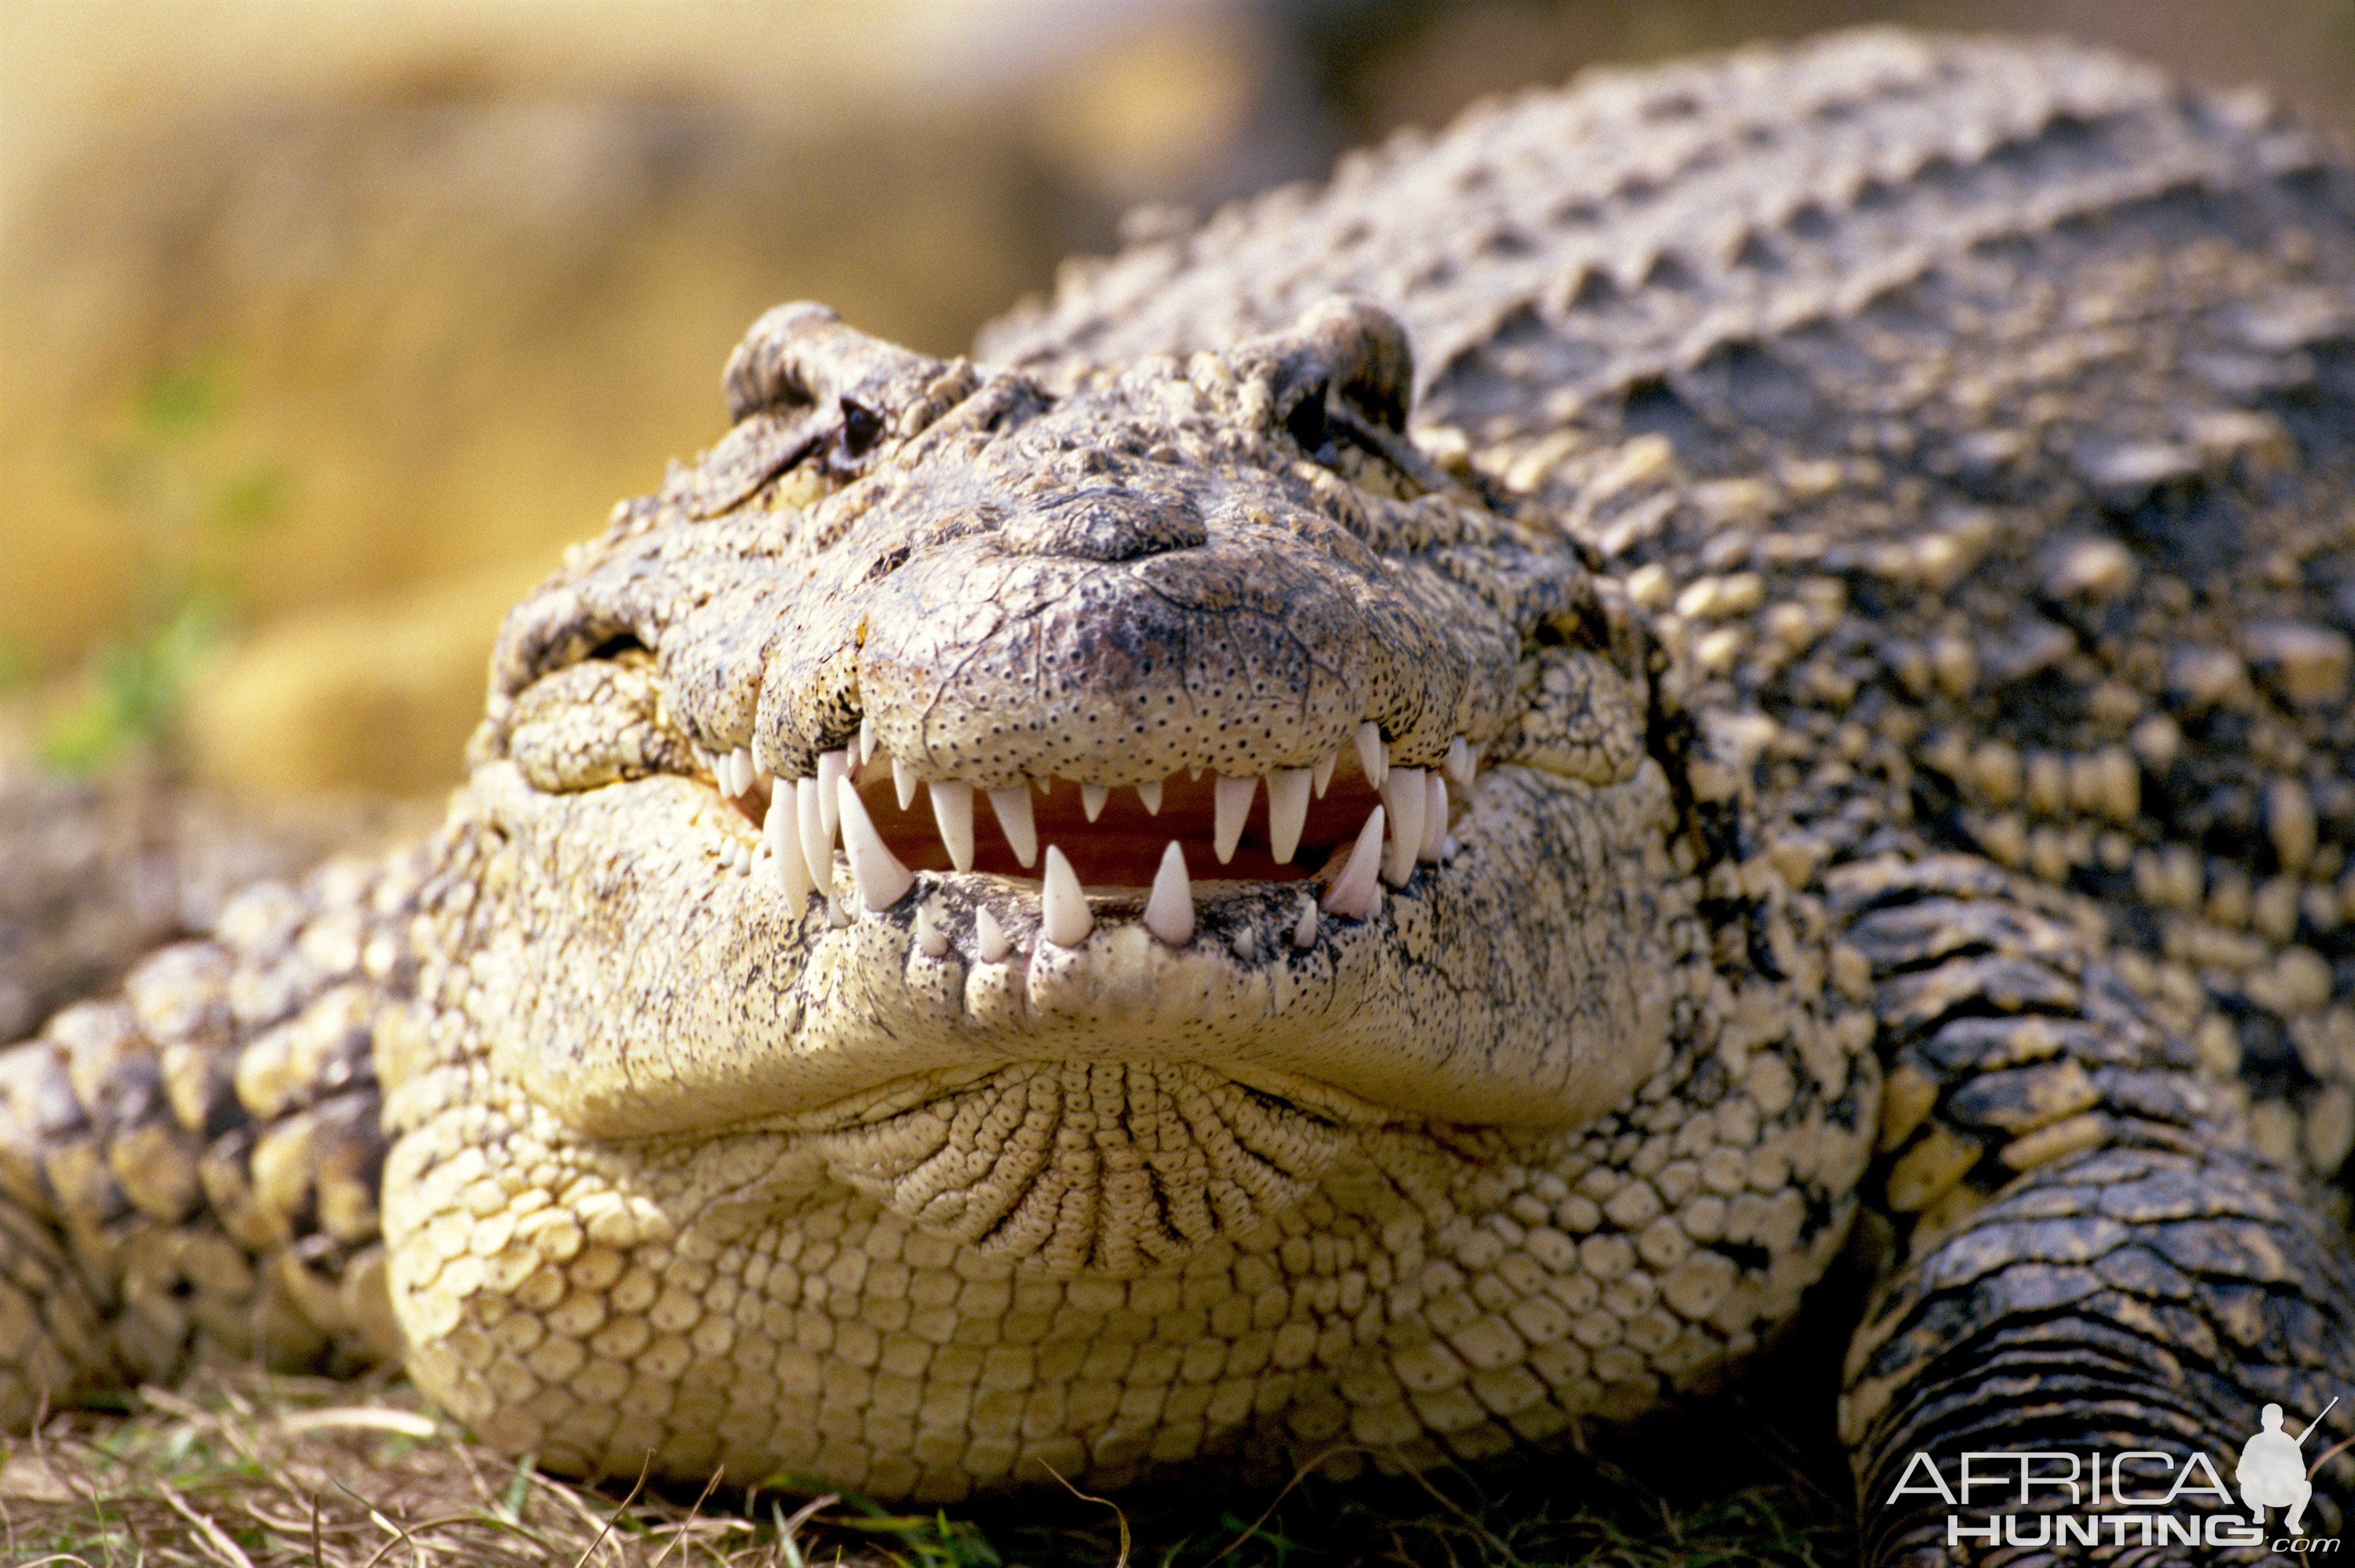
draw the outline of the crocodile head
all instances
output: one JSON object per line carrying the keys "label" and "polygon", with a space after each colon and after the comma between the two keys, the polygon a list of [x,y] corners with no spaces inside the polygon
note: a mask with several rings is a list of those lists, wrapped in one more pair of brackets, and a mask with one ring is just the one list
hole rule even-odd
{"label": "crocodile head", "polygon": [[1018,1223],[1049,1147],[993,1195],[993,1138],[1017,1141],[1050,1083],[1068,1135],[1076,1083],[1092,1126],[1134,1132],[1142,1167],[1201,1188],[1197,1205],[1162,1191],[1138,1228],[1176,1245],[1224,1213],[1295,1191],[1355,1125],[1445,1123],[1558,1129],[1619,1104],[1659,1060],[1668,1019],[1667,780],[1647,753],[1647,645],[1621,599],[1554,530],[1483,506],[1405,437],[1412,366],[1403,329],[1371,306],[1334,301],[1285,332],[1212,353],[1107,370],[1056,394],[1025,375],[932,359],[859,336],[816,305],[772,311],[730,362],[730,434],[656,496],[628,505],[505,625],[471,790],[500,849],[497,969],[515,977],[493,1059],[581,1136],[619,1141],[786,1125],[825,1141],[836,1175],[971,1235],[1101,1261],[1122,1253],[1094,1197],[1073,1235],[1071,1191],[1120,1179],[1113,1156],[1064,1181],[1062,1215]]}

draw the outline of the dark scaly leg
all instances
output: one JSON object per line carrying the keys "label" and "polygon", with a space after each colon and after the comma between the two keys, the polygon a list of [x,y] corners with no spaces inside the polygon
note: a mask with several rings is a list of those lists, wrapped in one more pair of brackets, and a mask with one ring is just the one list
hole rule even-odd
{"label": "dark scaly leg", "polygon": [[386,867],[349,862],[323,869],[299,891],[264,884],[231,903],[213,941],[186,943],[152,955],[131,972],[118,997],[66,1008],[35,1038],[0,1051],[0,1431],[23,1429],[42,1407],[80,1392],[173,1377],[193,1360],[261,1361],[280,1368],[344,1367],[398,1354],[378,1236],[377,1186],[383,1151],[372,1037],[387,999],[408,981],[401,938],[423,863],[411,857]]}
{"label": "dark scaly leg", "polygon": [[[1984,863],[1955,858],[1846,868],[1831,879],[1838,912],[1871,967],[1889,1075],[1881,1157],[1869,1191],[1897,1224],[1902,1262],[1851,1344],[1841,1421],[1858,1478],[1866,1561],[1878,1564],[2110,1557],[2135,1562],[2213,1562],[2216,1548],[2142,1543],[2135,1529],[2095,1550],[1949,1541],[1948,1515],[1982,1527],[1991,1511],[2020,1511],[2017,1489],[1980,1491],[1972,1506],[1952,1509],[1914,1474],[1915,1491],[1891,1502],[1918,1452],[1929,1454],[1952,1487],[1965,1451],[2158,1452],[2178,1468],[2203,1453],[2225,1485],[2264,1403],[2279,1403],[2300,1427],[2355,1380],[2355,1264],[2294,1179],[2244,1153],[2232,1104],[2103,959],[2100,937],[2073,923],[2065,905],[2019,887]],[[2306,1527],[2322,1536],[2346,1529],[2339,1503],[2355,1481],[2355,1455],[2325,1465]],[[2355,1399],[2344,1398],[2306,1448],[2309,1462],[2355,1429]],[[2039,1489],[2037,1507],[2084,1516],[2061,1491]],[[2210,1496],[2180,1499],[2177,1509],[2243,1512]]]}

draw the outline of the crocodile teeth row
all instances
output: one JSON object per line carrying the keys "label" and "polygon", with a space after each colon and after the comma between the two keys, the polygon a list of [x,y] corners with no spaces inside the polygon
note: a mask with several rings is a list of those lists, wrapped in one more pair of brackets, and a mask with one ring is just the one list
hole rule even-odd
{"label": "crocodile teeth row", "polygon": [[[1296,948],[1314,946],[1321,912],[1361,920],[1374,913],[1403,839],[1392,835],[1390,855],[1385,856],[1386,807],[1376,806],[1321,901],[1305,897],[1290,937]],[[890,851],[851,783],[838,778],[835,794],[845,853],[859,905],[879,913],[899,902],[914,886],[915,875]],[[779,791],[762,832],[764,856],[776,866],[787,899],[798,906],[814,891],[805,837],[821,821],[815,780],[797,780],[792,792]],[[1075,947],[1092,933],[1095,921],[1083,887],[1059,847],[1047,846],[1040,900],[1040,935],[1058,946]],[[1196,908],[1182,846],[1174,840],[1167,845],[1140,921],[1159,942],[1176,948],[1190,944],[1196,930]],[[1427,800],[1433,825],[1418,830],[1419,859],[1436,859],[1445,819],[1444,785],[1436,772],[1411,784],[1401,776],[1423,771],[1401,769],[1391,775],[1400,781],[1399,801]],[[976,944],[984,962],[999,962],[1013,947],[996,917],[985,909],[976,915]],[[929,904],[917,911],[916,939],[924,953],[938,958],[948,952],[948,941]],[[829,923],[841,926],[848,914],[839,897],[828,892]],[[732,863],[740,874],[750,869],[751,853],[738,845]]]}
{"label": "crocodile teeth row", "polygon": [[[773,864],[786,899],[798,905],[815,891],[830,898],[829,916],[837,925],[847,915],[833,888],[836,843],[841,840],[859,903],[877,912],[900,901],[913,886],[914,874],[891,853],[860,799],[852,775],[874,752],[872,724],[865,721],[854,745],[820,754],[815,778],[770,779],[744,747],[707,758],[721,791],[741,800],[764,784],[772,795],[761,836],[762,857]],[[1362,768],[1381,796],[1321,901],[1306,901],[1292,935],[1296,946],[1313,945],[1318,912],[1362,919],[1380,905],[1378,881],[1404,886],[1418,861],[1439,861],[1446,852],[1450,780],[1467,787],[1486,750],[1455,737],[1438,769],[1394,765],[1370,721],[1352,737]],[[954,780],[922,781],[896,756],[891,763],[895,796],[905,810],[922,784],[953,866],[968,872],[975,863],[974,785]],[[1338,753],[1313,768],[1274,770],[1266,775],[1271,853],[1278,864],[1289,864],[1298,848],[1311,796],[1324,794]],[[1149,932],[1172,947],[1190,942],[1196,926],[1190,880],[1181,847],[1173,839],[1165,854],[1142,918]],[[1061,850],[1049,845],[1042,892],[1042,930],[1050,941],[1067,947],[1084,940],[1094,925],[1083,889]],[[1214,853],[1221,865],[1232,860],[1261,780],[1220,774],[1214,778]],[[985,792],[1016,859],[1027,869],[1039,862],[1039,847],[1028,783]],[[1087,820],[1095,821],[1109,798],[1109,786],[1083,783],[1081,795]],[[1135,786],[1147,813],[1158,815],[1163,786],[1156,781]],[[947,941],[926,913],[922,932],[926,952]],[[728,862],[740,874],[751,869],[752,853],[747,849]],[[994,923],[983,949],[1001,948],[1007,939]]]}

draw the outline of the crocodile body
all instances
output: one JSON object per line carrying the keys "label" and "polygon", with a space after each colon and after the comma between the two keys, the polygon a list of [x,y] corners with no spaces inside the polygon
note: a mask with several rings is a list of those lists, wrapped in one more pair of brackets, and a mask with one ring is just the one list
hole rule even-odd
{"label": "crocodile body", "polygon": [[[771,312],[729,365],[730,434],[613,521],[507,620],[469,780],[431,843],[244,896],[211,941],[167,950],[0,1061],[0,1411],[208,1353],[347,1363],[390,1354],[485,1438],[572,1473],[796,1474],[928,1501],[1059,1473],[1114,1486],[1159,1466],[1363,1447],[1401,1465],[1497,1454],[1721,1381],[1774,1335],[1867,1215],[1887,1273],[1853,1344],[1841,1406],[1875,1561],[1944,1556],[1943,1512],[1879,1505],[1916,1450],[2232,1447],[2279,1402],[2304,1424],[2355,1365],[2344,1168],[2355,1128],[2355,176],[2265,111],[2073,48],[1869,33],[1622,76],[1498,103],[1069,275],[954,362],[867,339],[810,305]],[[2339,1456],[2307,1522],[2328,1532],[2355,1462]]]}

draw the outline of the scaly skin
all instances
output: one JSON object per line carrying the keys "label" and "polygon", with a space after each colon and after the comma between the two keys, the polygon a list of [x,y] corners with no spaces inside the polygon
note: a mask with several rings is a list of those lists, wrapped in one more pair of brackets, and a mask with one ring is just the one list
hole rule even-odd
{"label": "scaly skin", "polygon": [[[244,1343],[294,1360],[381,1344],[378,1260],[412,1375],[488,1438],[570,1472],[795,1473],[925,1500],[1060,1472],[1101,1486],[1214,1454],[1250,1465],[1348,1439],[1405,1465],[1487,1455],[1719,1381],[1776,1331],[1868,1211],[1889,1270],[1852,1347],[1843,1406],[1874,1562],[1944,1560],[1943,1515],[1881,1506],[1914,1450],[2232,1447],[2267,1401],[2318,1412],[2355,1358],[2343,1168],[2355,1125],[2349,603],[2355,594],[2355,178],[2261,111],[2072,49],[1863,35],[1587,83],[1485,110],[1069,278],[952,363],[875,343],[808,305],[764,316],[730,366],[730,434],[613,523],[508,618],[469,781],[432,845],[235,907],[218,944],[174,952],[10,1056],[0,1151],[0,1406]],[[994,789],[1058,849],[1027,877],[1018,825],[954,851],[895,796],[894,767],[954,802]],[[1260,782],[1232,878],[1146,895],[1165,840],[1206,877],[1221,778]],[[1375,796],[1354,738],[1370,721],[1392,837],[1452,764],[1446,824],[1344,872]],[[1282,866],[1269,801],[1336,757],[1296,860]],[[381,1252],[368,1211],[376,1083],[386,1136]],[[2308,1530],[2335,1531],[2346,1457],[2326,1467]]]}

